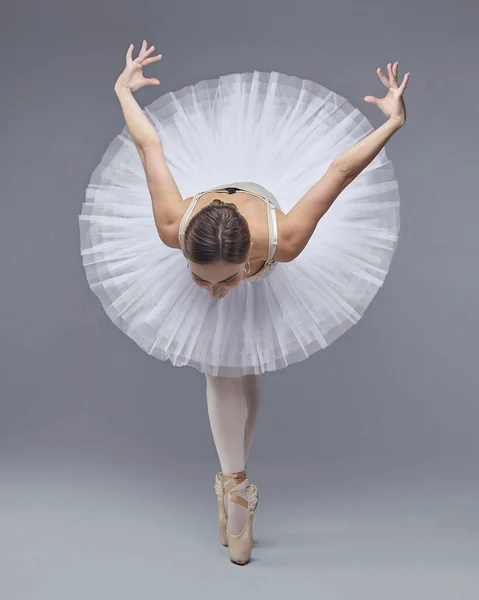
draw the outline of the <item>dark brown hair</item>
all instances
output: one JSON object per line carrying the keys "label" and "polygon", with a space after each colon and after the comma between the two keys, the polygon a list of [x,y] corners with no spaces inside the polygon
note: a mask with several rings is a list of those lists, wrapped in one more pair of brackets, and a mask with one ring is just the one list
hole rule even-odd
{"label": "dark brown hair", "polygon": [[207,264],[222,260],[236,264],[246,262],[251,241],[249,228],[246,220],[234,204],[226,203],[219,199],[214,199],[211,203],[203,208],[191,218],[185,231],[183,250],[185,257],[194,262],[200,264]]}

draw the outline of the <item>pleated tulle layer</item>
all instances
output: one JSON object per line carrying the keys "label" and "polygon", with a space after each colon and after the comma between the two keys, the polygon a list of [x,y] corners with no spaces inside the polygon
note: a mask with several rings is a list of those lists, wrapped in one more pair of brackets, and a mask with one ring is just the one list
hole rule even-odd
{"label": "pleated tulle layer", "polygon": [[[279,263],[266,280],[244,281],[221,300],[215,300],[193,283],[182,251],[165,246],[157,235],[145,174],[137,151],[126,127],[112,142],[92,176],[79,219],[82,257],[88,282],[113,323],[150,355],[179,367],[187,365],[214,375],[235,376],[277,370],[302,360],[333,342],[359,320],[384,281],[397,243],[399,228],[399,195],[392,164],[383,149],[367,168],[344,190],[318,224],[305,250],[291,263]],[[165,94],[143,110],[160,135],[168,165],[184,198],[221,184],[239,181],[257,182],[270,191],[285,214],[320,179],[335,158],[374,129],[364,115],[341,96],[314,82],[275,72],[256,72],[227,75]]]}

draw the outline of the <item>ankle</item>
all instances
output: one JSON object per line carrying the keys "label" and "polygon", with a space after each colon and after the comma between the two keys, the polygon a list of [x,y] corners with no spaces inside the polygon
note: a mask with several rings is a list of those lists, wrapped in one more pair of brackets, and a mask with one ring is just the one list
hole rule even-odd
{"label": "ankle", "polygon": [[227,472],[222,472],[223,483],[226,485],[228,482],[231,486],[235,486],[239,483],[247,478],[246,469],[241,471]]}

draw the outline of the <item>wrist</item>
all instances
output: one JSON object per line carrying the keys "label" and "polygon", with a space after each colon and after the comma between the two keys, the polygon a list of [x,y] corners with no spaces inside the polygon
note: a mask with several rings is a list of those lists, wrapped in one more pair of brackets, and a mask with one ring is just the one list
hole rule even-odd
{"label": "wrist", "polygon": [[394,117],[390,117],[389,120],[395,129],[399,129],[404,125],[405,121],[405,119],[403,118]]}
{"label": "wrist", "polygon": [[131,89],[128,84],[128,83],[121,81],[117,81],[114,86],[114,91],[118,94],[123,92],[130,92],[131,94]]}

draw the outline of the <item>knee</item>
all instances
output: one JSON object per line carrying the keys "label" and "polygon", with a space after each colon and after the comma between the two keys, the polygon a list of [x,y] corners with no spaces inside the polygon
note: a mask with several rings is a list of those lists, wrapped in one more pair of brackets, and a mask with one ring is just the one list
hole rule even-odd
{"label": "knee", "polygon": [[211,389],[215,392],[222,398],[229,397],[237,391],[242,389],[242,377],[232,378],[234,377],[218,376],[214,376],[209,374],[205,374],[206,376],[207,388]]}

